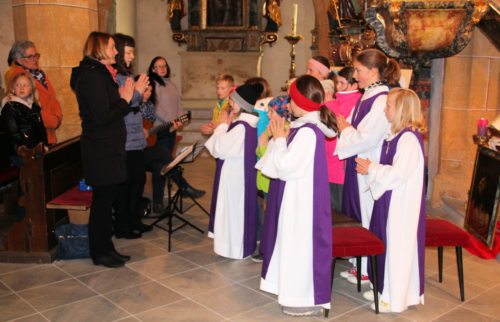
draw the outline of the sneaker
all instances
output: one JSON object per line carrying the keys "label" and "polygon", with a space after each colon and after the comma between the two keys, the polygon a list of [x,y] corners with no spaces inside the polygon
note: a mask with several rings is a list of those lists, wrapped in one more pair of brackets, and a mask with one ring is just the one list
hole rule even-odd
{"label": "sneaker", "polygon": [[369,290],[371,291],[365,291],[363,294],[363,298],[369,301],[373,302],[374,300],[374,295],[373,290]]}
{"label": "sneaker", "polygon": [[[364,284],[370,283],[369,277],[366,275],[361,275],[361,282],[362,286]],[[357,284],[357,276],[353,275],[355,276],[349,276],[347,279],[348,282],[353,284]]]}
{"label": "sneaker", "polygon": [[354,267],[351,268],[351,269],[344,271],[340,273],[340,276],[347,279],[350,276],[357,276],[357,269]]}
{"label": "sneaker", "polygon": [[254,254],[256,255],[252,255],[251,258],[252,261],[257,263],[261,263],[263,262],[263,258],[261,254]]}
{"label": "sneaker", "polygon": [[[379,312],[382,313],[389,313],[391,312],[390,308],[390,304],[389,303],[382,300],[379,300]],[[372,303],[371,306],[371,308],[374,312],[375,310],[375,303]]]}
{"label": "sneaker", "polygon": [[293,307],[283,306],[282,309],[283,313],[284,313],[291,316],[311,316],[322,315],[324,311],[322,307],[318,306],[306,307]]}

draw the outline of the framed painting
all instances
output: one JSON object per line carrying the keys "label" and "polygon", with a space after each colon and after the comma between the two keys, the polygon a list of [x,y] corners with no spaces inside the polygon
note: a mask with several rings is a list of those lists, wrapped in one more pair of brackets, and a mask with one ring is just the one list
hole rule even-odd
{"label": "framed painting", "polygon": [[491,249],[494,239],[496,223],[499,215],[500,175],[500,153],[484,147],[479,147],[477,153],[466,212],[464,224],[464,228],[485,244]]}

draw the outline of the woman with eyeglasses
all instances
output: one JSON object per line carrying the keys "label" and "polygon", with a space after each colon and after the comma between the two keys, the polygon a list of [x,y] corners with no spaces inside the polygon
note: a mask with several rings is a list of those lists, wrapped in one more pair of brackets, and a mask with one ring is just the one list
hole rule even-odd
{"label": "woman with eyeglasses", "polygon": [[50,145],[57,143],[56,131],[60,126],[62,122],[62,111],[53,86],[44,71],[40,69],[39,64],[40,54],[37,50],[33,42],[27,40],[25,41],[16,41],[10,50],[8,58],[9,69],[5,72],[5,83],[7,87],[7,92],[11,91],[10,85],[13,78],[20,73],[27,72],[34,78],[39,98],[39,102],[41,107],[41,114],[43,123],[46,128],[48,143]]}

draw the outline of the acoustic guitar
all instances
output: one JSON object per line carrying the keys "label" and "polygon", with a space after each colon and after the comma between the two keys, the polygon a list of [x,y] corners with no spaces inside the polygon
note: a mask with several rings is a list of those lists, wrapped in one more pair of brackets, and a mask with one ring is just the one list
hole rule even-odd
{"label": "acoustic guitar", "polygon": [[161,131],[170,129],[174,122],[181,122],[183,125],[191,120],[191,111],[188,112],[179,116],[175,119],[166,123],[163,123],[156,126],[150,120],[144,119],[143,122],[143,128],[148,130],[149,135],[147,139],[147,146],[150,147],[155,145],[157,141],[157,133]]}

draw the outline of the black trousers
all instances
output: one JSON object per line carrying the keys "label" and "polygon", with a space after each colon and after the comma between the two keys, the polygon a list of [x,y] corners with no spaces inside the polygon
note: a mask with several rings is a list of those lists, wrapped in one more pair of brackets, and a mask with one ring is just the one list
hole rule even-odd
{"label": "black trousers", "polygon": [[144,189],[144,185],[146,180],[145,171],[145,165],[144,150],[136,150],[132,151],[127,151],[127,157],[126,161],[127,165],[127,191],[128,211],[123,219],[116,217],[116,231],[125,233],[137,227],[141,222],[141,201]]}
{"label": "black trousers", "polygon": [[[147,170],[152,172],[153,200],[153,204],[159,204],[163,202],[164,192],[166,182],[166,178],[160,174],[163,166],[169,164],[173,160],[171,151],[165,145],[157,144],[144,150],[145,158],[145,166]],[[172,178],[179,188],[184,188],[188,186],[179,169],[173,169]]]}
{"label": "black trousers", "polygon": [[117,214],[127,213],[127,201],[126,197],[127,187],[125,183],[116,184],[99,186],[93,186],[93,193],[89,221],[89,243],[90,255],[94,258],[105,254],[114,249],[114,246],[111,238],[113,234],[113,227],[112,210],[114,209]]}

